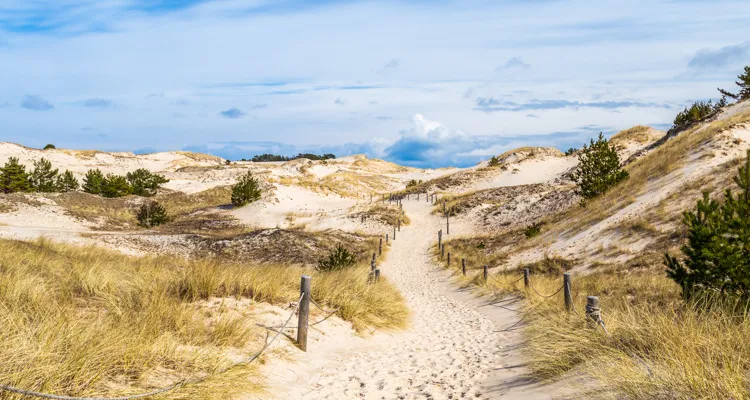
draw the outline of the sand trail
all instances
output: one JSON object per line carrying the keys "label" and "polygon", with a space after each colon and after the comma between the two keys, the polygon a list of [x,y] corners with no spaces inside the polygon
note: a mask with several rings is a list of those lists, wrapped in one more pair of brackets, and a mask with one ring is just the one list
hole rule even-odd
{"label": "sand trail", "polygon": [[[519,331],[500,332],[504,328],[519,320],[516,314],[500,308],[486,307],[487,300],[478,299],[449,285],[447,271],[437,270],[429,251],[442,222],[431,213],[428,203],[404,200],[403,205],[412,221],[411,225],[401,229],[386,261],[380,265],[381,272],[396,285],[405,297],[411,312],[411,325],[406,331],[393,334],[377,334],[373,337],[335,346],[308,359],[315,365],[287,384],[279,398],[330,399],[424,399],[503,398],[542,399],[550,397],[527,377],[518,357]],[[330,336],[325,342],[337,339]]]}

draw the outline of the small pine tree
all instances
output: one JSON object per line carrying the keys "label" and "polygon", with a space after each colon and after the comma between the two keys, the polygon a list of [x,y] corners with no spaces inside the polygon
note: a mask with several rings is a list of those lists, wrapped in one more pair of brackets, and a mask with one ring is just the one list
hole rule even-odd
{"label": "small pine tree", "polygon": [[0,186],[4,193],[27,192],[31,190],[31,186],[29,181],[29,177],[25,166],[19,163],[18,158],[14,157],[10,157],[9,159],[0,171]]}
{"label": "small pine tree", "polygon": [[744,73],[738,75],[738,81],[735,83],[740,87],[740,91],[737,96],[742,100],[750,99],[750,66],[744,66]]}
{"label": "small pine tree", "polygon": [[318,262],[318,270],[327,272],[340,270],[355,265],[357,260],[355,255],[339,244],[334,251],[330,253],[327,259],[323,259]]}
{"label": "small pine tree", "polygon": [[575,193],[582,197],[581,205],[585,205],[586,200],[599,196],[621,181],[627,179],[628,173],[621,169],[619,157],[614,147],[600,134],[595,142],[592,138],[589,145],[585,145],[579,150],[578,155],[579,164],[570,177],[578,186]]}
{"label": "small pine tree", "polygon": [[132,188],[128,182],[127,178],[123,176],[119,175],[108,174],[102,183],[101,192],[101,196],[109,198],[115,198],[124,196],[132,194]]}
{"label": "small pine tree", "polygon": [[101,194],[105,177],[101,170],[97,169],[92,170],[88,170],[83,180],[83,190],[88,193],[95,194]]}
{"label": "small pine tree", "polygon": [[71,171],[66,170],[62,175],[58,176],[56,185],[58,190],[61,192],[65,192],[76,191],[79,187],[79,183]]}
{"label": "small pine tree", "polygon": [[55,145],[51,144],[47,144],[43,149],[44,150],[52,149],[56,149]]}
{"label": "small pine tree", "polygon": [[499,159],[495,156],[494,156],[489,160],[488,165],[490,167],[495,167],[499,165],[500,163]]}
{"label": "small pine tree", "polygon": [[237,184],[234,185],[232,189],[231,200],[232,204],[237,207],[241,207],[260,199],[261,195],[261,189],[258,180],[254,178],[251,172],[248,172],[240,178]]}
{"label": "small pine tree", "polygon": [[39,192],[46,193],[57,191],[58,169],[52,169],[52,165],[50,161],[42,157],[40,160],[34,162],[34,168],[30,174],[29,180],[30,180],[32,190]]}
{"label": "small pine tree", "polygon": [[140,207],[136,214],[139,225],[148,228],[154,227],[169,222],[170,219],[168,215],[165,207],[158,202],[154,201],[150,201]]}
{"label": "small pine tree", "polygon": [[702,199],[697,202],[695,210],[685,212],[683,222],[688,228],[688,242],[681,249],[685,256],[682,261],[666,253],[665,257],[666,273],[682,287],[683,293],[686,297],[703,292],[737,295],[746,299],[750,298],[750,153],[749,150],[744,165],[740,167],[734,181],[741,189],[740,194],[736,196],[727,188],[723,204],[710,198],[708,192],[704,192]]}
{"label": "small pine tree", "polygon": [[127,181],[132,188],[132,193],[139,196],[149,197],[155,195],[157,190],[161,184],[169,182],[164,176],[152,173],[146,169],[141,168],[126,174]]}

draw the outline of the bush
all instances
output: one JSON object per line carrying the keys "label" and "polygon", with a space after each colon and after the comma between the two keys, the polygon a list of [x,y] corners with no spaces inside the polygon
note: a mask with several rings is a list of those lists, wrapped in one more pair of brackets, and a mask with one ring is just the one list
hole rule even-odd
{"label": "bush", "polygon": [[84,178],[83,190],[88,193],[95,194],[101,194],[103,185],[105,180],[104,174],[98,169],[93,170],[88,170]]}
{"label": "bush", "polygon": [[531,238],[536,236],[540,234],[541,232],[541,224],[533,224],[524,229],[524,233],[526,237],[527,238]]}
{"label": "bush", "polygon": [[56,181],[57,190],[61,192],[68,192],[78,190],[80,184],[71,171],[66,170],[63,174],[57,177],[57,183]]}
{"label": "bush", "polygon": [[39,192],[48,193],[57,191],[58,173],[58,169],[52,169],[52,165],[50,161],[42,157],[40,160],[34,162],[34,168],[29,177],[31,188],[31,190]]}
{"label": "bush", "polygon": [[248,172],[240,178],[237,184],[232,187],[231,201],[234,206],[241,207],[260,199],[261,193],[260,185],[257,179],[254,178],[251,172]]}
{"label": "bush", "polygon": [[140,207],[136,214],[136,217],[140,226],[147,228],[154,227],[169,222],[170,219],[168,215],[165,207],[158,202],[154,201],[150,201]]}
{"label": "bush", "polygon": [[329,258],[318,261],[318,270],[323,271],[337,271],[355,265],[357,260],[355,255],[341,245],[339,245],[334,251],[329,254]]}
{"label": "bush", "polygon": [[43,150],[54,149],[56,149],[55,145],[51,144],[46,144],[48,145],[44,146]]}
{"label": "bush", "polygon": [[131,193],[140,196],[149,197],[155,195],[157,190],[161,184],[169,182],[164,176],[152,173],[146,169],[141,168],[126,174],[126,178],[131,188]]}
{"label": "bush", "polygon": [[132,188],[125,177],[120,175],[108,174],[101,184],[101,196],[109,198],[114,198],[128,195],[132,193]]}
{"label": "bush", "polygon": [[685,212],[683,222],[688,228],[688,242],[681,249],[686,258],[681,261],[667,253],[665,256],[666,274],[680,285],[686,298],[699,292],[716,293],[736,295],[746,299],[750,298],[750,257],[748,253],[750,246],[750,149],[744,164],[740,167],[734,181],[740,188],[740,194],[736,196],[727,188],[723,204],[710,198],[708,192],[704,192],[702,199],[697,202],[695,210]]}
{"label": "bush", "polygon": [[413,187],[414,187],[422,183],[422,180],[416,181],[418,180],[412,179],[406,183],[406,187],[407,189]]}
{"label": "bush", "polygon": [[499,165],[500,163],[499,159],[495,156],[493,156],[488,162],[488,166],[491,167],[495,167]]}
{"label": "bush", "polygon": [[579,150],[578,154],[579,164],[573,172],[571,178],[578,186],[575,192],[583,198],[581,204],[585,206],[585,200],[599,196],[618,183],[628,178],[628,173],[621,169],[619,157],[615,149],[600,133],[596,142],[592,138],[589,145],[585,145]]}
{"label": "bush", "polygon": [[25,192],[30,191],[31,187],[28,174],[25,166],[19,163],[18,158],[14,157],[10,157],[9,159],[0,171],[0,186],[4,193]]}
{"label": "bush", "polygon": [[738,75],[738,80],[734,83],[740,87],[740,91],[736,94],[731,93],[725,90],[718,88],[719,92],[725,97],[723,98],[729,97],[740,100],[745,100],[750,99],[750,66],[745,66],[742,74]]}
{"label": "bush", "polygon": [[724,101],[713,105],[711,100],[706,102],[702,101],[698,101],[688,108],[687,107],[682,111],[677,114],[673,123],[675,127],[681,127],[700,121],[718,111],[726,102]]}
{"label": "bush", "polygon": [[570,156],[575,154],[578,150],[575,148],[570,148],[564,152],[565,156]]}

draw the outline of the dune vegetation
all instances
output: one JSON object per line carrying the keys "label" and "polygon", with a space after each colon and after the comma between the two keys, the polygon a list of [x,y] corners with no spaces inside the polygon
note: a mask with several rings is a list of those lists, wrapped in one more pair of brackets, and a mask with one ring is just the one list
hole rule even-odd
{"label": "dune vegetation", "polygon": [[[312,274],[312,297],[360,330],[368,328],[401,328],[407,323],[407,310],[398,291],[385,280],[368,284],[368,268],[361,264],[336,272],[320,272],[312,269],[277,265],[255,266],[247,263],[218,258],[185,260],[172,257],[133,257],[95,247],[77,247],[40,240],[32,243],[0,240],[0,250],[4,256],[0,266],[0,322],[4,328],[0,338],[0,382],[25,389],[75,396],[119,396],[151,390],[188,379],[205,378],[202,383],[187,385],[160,397],[172,399],[228,399],[237,394],[262,391],[263,381],[254,364],[232,368],[222,374],[218,372],[259,349],[267,338],[267,332],[256,325],[258,301],[286,307],[281,312],[286,315],[299,295],[299,279],[302,274]],[[22,398],[4,393],[5,398]]]}

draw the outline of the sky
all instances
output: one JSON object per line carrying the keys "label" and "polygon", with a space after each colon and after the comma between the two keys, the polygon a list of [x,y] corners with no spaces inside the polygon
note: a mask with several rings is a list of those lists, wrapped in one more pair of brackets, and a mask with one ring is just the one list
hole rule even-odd
{"label": "sky", "polygon": [[750,61],[750,9],[745,1],[699,0],[560,1],[550,0],[433,1],[259,0],[0,0],[0,139],[39,148],[48,143],[67,148],[144,152],[182,150],[205,152],[234,160],[262,153],[293,155],[299,152],[333,153],[339,156],[359,153],[417,167],[467,166],[510,149],[526,145],[578,147],[600,132],[608,135],[640,123],[667,130],[676,113],[693,101],[718,97],[717,87],[732,89],[734,79]]}

